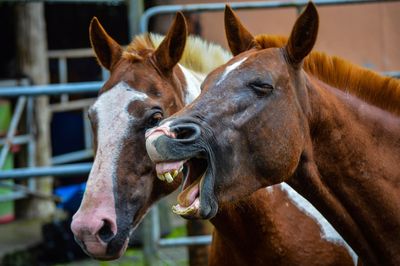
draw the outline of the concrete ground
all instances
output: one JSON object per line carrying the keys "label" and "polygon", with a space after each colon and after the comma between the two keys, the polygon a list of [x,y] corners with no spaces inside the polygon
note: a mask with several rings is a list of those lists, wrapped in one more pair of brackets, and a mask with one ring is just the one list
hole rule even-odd
{"label": "concrete ground", "polygon": [[5,224],[0,225],[0,258],[2,258],[5,254],[24,249],[35,245],[40,243],[42,238],[41,235],[41,226],[44,220],[38,219],[34,219],[32,220],[20,220]]}

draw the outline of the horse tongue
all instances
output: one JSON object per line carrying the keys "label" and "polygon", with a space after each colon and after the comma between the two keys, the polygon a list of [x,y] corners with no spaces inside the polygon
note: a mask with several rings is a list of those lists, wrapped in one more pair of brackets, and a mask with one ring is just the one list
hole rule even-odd
{"label": "horse tongue", "polygon": [[180,206],[183,207],[188,207],[192,205],[192,204],[196,199],[199,195],[199,185],[201,178],[199,178],[195,180],[195,182],[185,189],[178,195],[177,200]]}

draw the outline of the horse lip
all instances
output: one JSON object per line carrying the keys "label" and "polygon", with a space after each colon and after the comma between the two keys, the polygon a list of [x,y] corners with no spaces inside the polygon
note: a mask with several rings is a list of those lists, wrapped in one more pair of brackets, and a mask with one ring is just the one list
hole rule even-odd
{"label": "horse lip", "polygon": [[[174,141],[176,140],[164,134],[160,134],[155,129],[147,134],[146,147],[150,158],[155,162],[169,161],[188,160],[194,157],[206,157],[208,166],[200,188],[200,198],[199,217],[192,217],[194,218],[209,219],[215,216],[218,209],[218,205],[214,191],[214,186],[215,182],[214,178],[215,172],[212,162],[212,156],[206,146],[208,146],[204,135],[199,132],[195,132],[199,138],[194,142],[193,139],[190,139],[191,145],[187,143],[181,143]],[[167,123],[162,125],[170,128],[174,128],[178,126],[176,120],[172,123]],[[182,124],[187,121],[178,121]]]}
{"label": "horse lip", "polygon": [[114,260],[119,258],[122,257],[126,250],[128,246],[129,241],[129,237],[125,239],[124,243],[117,252],[110,254],[109,254],[108,250],[108,246],[107,246],[105,254],[99,254],[101,255],[90,253],[89,254],[85,248],[85,251],[87,254],[95,259],[100,260],[106,261],[107,260]]}
{"label": "horse lip", "polygon": [[217,213],[218,207],[218,203],[215,197],[214,184],[215,184],[213,167],[212,166],[209,159],[207,159],[208,165],[205,175],[201,181],[200,188],[200,203],[199,214],[202,219],[210,219],[214,217]]}
{"label": "horse lip", "polygon": [[[84,234],[79,239],[76,235],[74,238],[77,243],[87,255],[97,260],[114,260],[119,258],[123,255],[126,250],[128,246],[129,240],[129,235],[125,237],[122,244],[116,249],[114,244],[112,240],[108,243],[104,242],[98,235]],[[118,235],[114,235],[115,238]],[[112,252],[109,251],[112,250]]]}

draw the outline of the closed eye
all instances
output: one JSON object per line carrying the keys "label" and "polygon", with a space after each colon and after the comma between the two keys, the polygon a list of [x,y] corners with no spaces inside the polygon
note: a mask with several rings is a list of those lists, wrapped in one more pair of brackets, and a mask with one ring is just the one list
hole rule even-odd
{"label": "closed eye", "polygon": [[259,96],[267,96],[272,93],[273,89],[274,89],[272,85],[268,83],[256,82],[252,82],[254,83],[250,83],[249,86],[252,90],[254,92]]}

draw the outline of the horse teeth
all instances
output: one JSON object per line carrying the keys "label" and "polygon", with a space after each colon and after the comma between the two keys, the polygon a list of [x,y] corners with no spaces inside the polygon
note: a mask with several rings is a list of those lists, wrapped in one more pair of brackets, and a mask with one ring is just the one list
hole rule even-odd
{"label": "horse teeth", "polygon": [[175,169],[174,171],[173,169],[172,176],[174,179],[178,174],[179,173],[178,170]]}
{"label": "horse teeth", "polygon": [[161,181],[165,181],[165,178],[163,174],[157,174],[157,176]]}
{"label": "horse teeth", "polygon": [[167,182],[169,183],[173,182],[173,176],[172,178],[171,173],[168,172],[164,174],[164,176]]}

